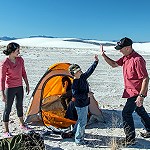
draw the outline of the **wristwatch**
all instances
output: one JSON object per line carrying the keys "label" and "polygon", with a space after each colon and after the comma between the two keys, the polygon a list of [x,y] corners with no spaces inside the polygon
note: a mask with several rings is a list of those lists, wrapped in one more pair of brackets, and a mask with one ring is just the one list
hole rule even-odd
{"label": "wristwatch", "polygon": [[146,97],[146,96],[142,94],[137,95],[144,98]]}

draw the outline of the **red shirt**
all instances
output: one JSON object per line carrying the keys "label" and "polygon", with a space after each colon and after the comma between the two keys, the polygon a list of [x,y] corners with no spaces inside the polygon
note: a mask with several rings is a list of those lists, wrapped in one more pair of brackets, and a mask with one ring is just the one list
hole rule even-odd
{"label": "red shirt", "polygon": [[5,88],[9,88],[22,86],[23,85],[22,80],[22,78],[27,78],[27,77],[24,65],[24,61],[22,57],[17,57],[15,63],[11,62],[9,58],[7,58],[2,62],[0,64],[0,90],[5,90]]}
{"label": "red shirt", "polygon": [[143,79],[149,76],[148,75],[146,68],[146,63],[143,57],[136,52],[134,50],[130,55],[126,56],[124,56],[115,62],[120,66],[123,66],[124,85],[125,87],[124,92],[122,97],[125,98],[129,98],[138,95],[141,89]]}

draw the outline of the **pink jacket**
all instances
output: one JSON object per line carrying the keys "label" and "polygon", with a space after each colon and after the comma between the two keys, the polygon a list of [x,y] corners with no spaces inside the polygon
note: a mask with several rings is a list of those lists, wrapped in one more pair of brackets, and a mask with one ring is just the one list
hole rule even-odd
{"label": "pink jacket", "polygon": [[22,57],[17,57],[15,63],[11,62],[9,58],[7,58],[2,62],[0,64],[0,90],[5,90],[5,88],[9,88],[22,86],[23,85],[22,78],[27,78],[27,77],[24,65],[24,61]]}

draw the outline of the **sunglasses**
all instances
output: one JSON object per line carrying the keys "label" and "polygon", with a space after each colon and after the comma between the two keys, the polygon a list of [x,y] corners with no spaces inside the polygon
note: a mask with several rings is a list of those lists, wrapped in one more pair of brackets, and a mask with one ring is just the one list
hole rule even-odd
{"label": "sunglasses", "polygon": [[13,49],[17,49],[17,47],[13,42],[12,47]]}

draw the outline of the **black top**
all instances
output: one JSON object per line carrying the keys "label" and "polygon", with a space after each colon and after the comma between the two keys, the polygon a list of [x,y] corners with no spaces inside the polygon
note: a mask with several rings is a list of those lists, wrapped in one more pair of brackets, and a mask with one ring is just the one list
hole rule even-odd
{"label": "black top", "polygon": [[75,79],[73,80],[72,89],[72,95],[75,99],[75,106],[78,107],[84,107],[89,105],[90,104],[90,100],[88,98],[89,89],[89,85],[87,81],[87,79],[94,71],[98,63],[98,61],[94,61],[94,62],[91,66],[85,73],[81,74],[80,78],[79,79]]}

